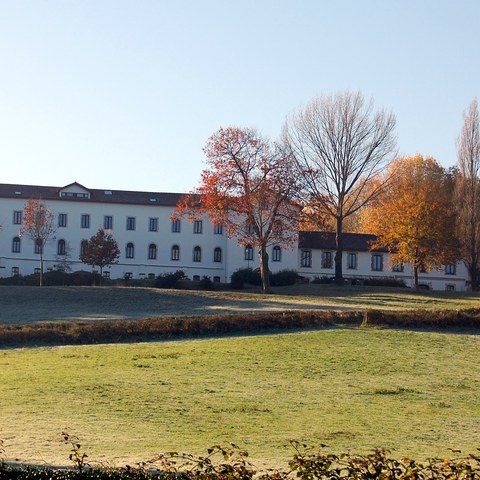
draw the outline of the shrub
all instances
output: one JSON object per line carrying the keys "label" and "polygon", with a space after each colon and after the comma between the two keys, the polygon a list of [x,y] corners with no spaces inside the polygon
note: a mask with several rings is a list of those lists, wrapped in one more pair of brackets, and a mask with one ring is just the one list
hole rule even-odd
{"label": "shrub", "polygon": [[375,286],[396,287],[406,287],[404,280],[397,279],[393,278],[370,278],[366,279],[363,279],[363,285],[370,286]]}
{"label": "shrub", "polygon": [[255,271],[250,268],[237,269],[232,275],[230,285],[232,289],[243,289],[245,283],[256,285],[260,285],[261,281],[260,280],[260,275],[258,271]]}
{"label": "shrub", "polygon": [[204,290],[213,290],[214,288],[214,284],[210,277],[208,276],[203,276],[203,277],[199,282],[198,284],[199,288],[203,289]]}
{"label": "shrub", "polygon": [[156,280],[155,285],[156,288],[175,288],[178,286],[178,282],[186,278],[184,271],[180,270],[175,271],[177,272],[172,273],[172,272],[159,275]]}
{"label": "shrub", "polygon": [[316,284],[330,284],[334,283],[334,279],[332,277],[326,276],[318,277],[316,276],[311,282],[311,283]]}
{"label": "shrub", "polygon": [[270,282],[272,286],[283,286],[294,285],[299,277],[298,273],[294,270],[288,269],[284,269],[270,275]]}

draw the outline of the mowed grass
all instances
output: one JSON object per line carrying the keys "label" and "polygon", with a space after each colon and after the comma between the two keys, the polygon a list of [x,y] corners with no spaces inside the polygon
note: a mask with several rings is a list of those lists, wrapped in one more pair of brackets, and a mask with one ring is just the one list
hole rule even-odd
{"label": "mowed grass", "polygon": [[296,309],[455,309],[476,308],[480,307],[480,294],[476,292],[416,292],[409,289],[400,289],[354,286],[340,288],[332,285],[316,285],[312,284],[273,288],[273,294],[265,295],[250,291],[187,291],[134,287],[48,287],[0,286],[0,324],[21,324],[43,321],[89,321],[144,318],[148,317],[172,315],[192,315],[225,313],[282,311]]}
{"label": "mowed grass", "polygon": [[379,446],[389,447],[395,456],[412,455],[419,459],[449,454],[448,447],[473,453],[480,444],[480,335],[365,329],[331,329],[322,331],[176,342],[5,350],[0,351],[0,434],[9,460],[68,464],[69,448],[60,442],[60,432],[65,428],[79,436],[82,446],[92,461],[107,461],[118,465],[147,459],[155,453],[175,450],[202,454],[210,445],[234,442],[249,451],[256,465],[283,466],[293,453],[287,444],[290,437],[315,446],[326,442],[329,450],[339,453],[348,449],[361,454]]}

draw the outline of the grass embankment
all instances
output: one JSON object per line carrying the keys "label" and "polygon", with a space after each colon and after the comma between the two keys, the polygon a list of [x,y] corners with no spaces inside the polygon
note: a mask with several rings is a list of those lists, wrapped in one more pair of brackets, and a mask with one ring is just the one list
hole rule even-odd
{"label": "grass embankment", "polygon": [[147,459],[156,452],[178,450],[201,454],[212,444],[234,442],[247,449],[256,464],[280,465],[293,455],[287,444],[291,437],[312,445],[324,442],[332,452],[344,451],[367,452],[378,446],[390,447],[396,457],[412,453],[417,459],[448,454],[449,447],[472,453],[479,446],[480,336],[473,335],[364,329],[330,329],[316,332],[160,343],[6,350],[0,352],[0,437],[4,439],[8,459],[67,464],[69,449],[60,442],[60,432],[66,427],[80,437],[82,445],[91,460],[104,460],[120,464]]}

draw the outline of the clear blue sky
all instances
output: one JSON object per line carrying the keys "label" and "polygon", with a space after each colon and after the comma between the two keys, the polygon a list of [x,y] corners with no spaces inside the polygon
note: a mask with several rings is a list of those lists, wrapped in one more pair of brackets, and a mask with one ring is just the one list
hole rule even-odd
{"label": "clear blue sky", "polygon": [[96,188],[186,192],[197,186],[204,163],[202,148],[209,136],[221,126],[252,126],[273,139],[278,136],[286,115],[314,97],[344,90],[360,91],[378,107],[393,111],[396,116],[399,153],[432,155],[445,167],[456,163],[455,141],[462,125],[462,114],[474,97],[480,97],[480,0],[467,0],[145,0],[0,0],[0,182],[63,186],[74,181]]}

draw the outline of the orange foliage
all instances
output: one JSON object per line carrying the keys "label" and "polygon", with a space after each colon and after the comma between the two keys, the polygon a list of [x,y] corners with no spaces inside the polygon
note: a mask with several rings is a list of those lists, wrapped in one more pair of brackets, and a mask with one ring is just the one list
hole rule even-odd
{"label": "orange foliage", "polygon": [[454,213],[451,201],[452,183],[448,173],[431,157],[424,157],[420,154],[397,159],[391,165],[387,175],[392,176],[388,189],[369,206],[362,214],[362,223],[365,230],[376,235],[378,239],[373,247],[385,247],[390,250],[392,263],[397,264],[410,263],[416,272],[420,266],[431,269],[457,260],[457,251],[454,230]]}

